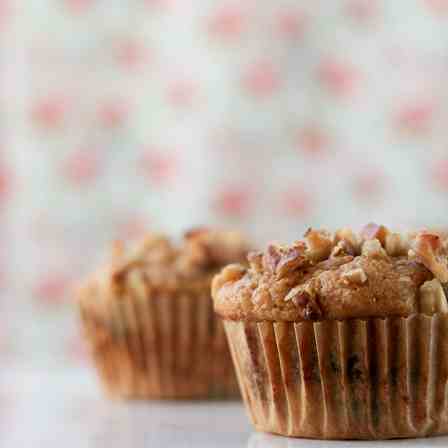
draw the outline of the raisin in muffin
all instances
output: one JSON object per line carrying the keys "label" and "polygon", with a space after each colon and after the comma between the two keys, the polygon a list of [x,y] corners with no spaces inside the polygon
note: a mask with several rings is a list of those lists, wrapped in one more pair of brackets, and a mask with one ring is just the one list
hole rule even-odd
{"label": "raisin in muffin", "polygon": [[159,235],[149,235],[131,249],[125,248],[122,243],[117,243],[114,248],[112,259],[108,265],[91,276],[80,290],[79,299],[82,321],[100,378],[109,396],[125,398],[197,398],[238,396],[238,389],[222,323],[214,316],[210,292],[212,276],[227,263],[243,260],[247,252],[247,245],[239,234],[231,232],[196,230],[187,233],[179,247],[172,244],[166,237]]}
{"label": "raisin in muffin", "polygon": [[212,286],[215,310],[223,318],[242,394],[252,421],[257,429],[289,436],[331,439],[377,439],[426,436],[448,432],[448,309],[446,296],[448,281],[448,244],[437,234],[423,231],[406,236],[391,232],[383,226],[368,224],[359,235],[346,228],[332,234],[325,231],[308,230],[303,239],[289,246],[270,245],[264,253],[248,254],[249,266],[231,264],[215,277]]}

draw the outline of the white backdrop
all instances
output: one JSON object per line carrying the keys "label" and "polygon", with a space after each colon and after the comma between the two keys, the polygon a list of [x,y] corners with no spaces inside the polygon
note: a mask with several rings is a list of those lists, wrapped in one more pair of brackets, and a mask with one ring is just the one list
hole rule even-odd
{"label": "white backdrop", "polygon": [[270,239],[290,240],[300,235],[308,225],[336,226],[348,223],[357,226],[373,220],[395,226],[444,225],[447,210],[448,170],[447,136],[448,0],[425,0],[250,1],[184,0],[45,0],[28,2],[0,1],[0,94],[1,138],[0,155],[1,252],[0,257],[1,310],[6,320],[0,328],[1,356],[28,364],[59,365],[82,362],[83,356],[69,290],[74,281],[91,269],[112,238],[138,236],[148,227],[176,234],[190,226],[203,223],[240,228],[261,244]]}

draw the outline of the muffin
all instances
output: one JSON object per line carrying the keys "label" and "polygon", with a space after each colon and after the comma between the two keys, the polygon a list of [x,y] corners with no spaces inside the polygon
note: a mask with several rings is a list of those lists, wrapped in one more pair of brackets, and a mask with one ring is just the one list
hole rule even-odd
{"label": "muffin", "polygon": [[427,436],[448,433],[448,308],[446,296],[448,281],[448,243],[437,234],[423,231],[409,236],[391,232],[383,226],[368,224],[359,235],[345,228],[332,234],[326,231],[308,230],[303,239],[288,246],[270,244],[264,253],[252,253],[248,255],[249,266],[234,264],[227,266],[213,280],[212,288],[215,310],[223,319],[243,398],[254,426],[259,430],[290,436],[325,439],[382,439]]}
{"label": "muffin", "polygon": [[78,296],[82,322],[100,379],[109,396],[121,398],[155,398],[159,399],[204,398],[222,398],[238,396],[238,387],[222,323],[214,315],[210,291],[212,277],[227,263],[244,260],[247,250],[246,243],[238,233],[200,229],[186,233],[181,244],[176,246],[164,236],[151,234],[131,248],[127,248],[121,243],[116,243],[109,263],[91,276],[81,288]]}

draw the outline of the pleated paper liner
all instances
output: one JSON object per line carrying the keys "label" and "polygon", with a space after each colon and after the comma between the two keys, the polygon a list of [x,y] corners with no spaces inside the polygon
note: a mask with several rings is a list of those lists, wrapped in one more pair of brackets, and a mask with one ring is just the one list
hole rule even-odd
{"label": "pleated paper liner", "polygon": [[185,296],[149,298],[141,298],[137,295],[91,307],[81,304],[81,316],[86,335],[92,351],[95,365],[104,388],[109,396],[117,398],[130,398],[141,399],[234,398],[240,396],[223,326],[214,314],[210,297]]}
{"label": "pleated paper liner", "polygon": [[429,436],[448,432],[448,313],[429,316],[419,314],[406,318],[399,318],[292,323],[224,321],[243,397],[252,422],[258,430],[290,436],[326,439],[382,439]]}

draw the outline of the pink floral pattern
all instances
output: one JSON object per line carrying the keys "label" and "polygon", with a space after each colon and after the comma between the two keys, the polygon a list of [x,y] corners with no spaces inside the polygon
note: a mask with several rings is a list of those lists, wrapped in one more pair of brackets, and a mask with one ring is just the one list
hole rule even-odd
{"label": "pink floral pattern", "polygon": [[262,244],[271,239],[291,240],[311,225],[360,225],[371,220],[399,226],[446,225],[446,194],[448,190],[446,71],[448,1],[385,2],[380,0],[295,1],[219,1],[142,0],[110,3],[96,0],[41,1],[39,7],[0,0],[0,52],[7,68],[1,78],[0,220],[0,308],[8,318],[0,333],[0,355],[43,364],[79,363],[84,357],[71,294],[76,281],[96,265],[112,239],[138,238],[149,228],[177,234],[189,226],[204,224],[241,228]]}

